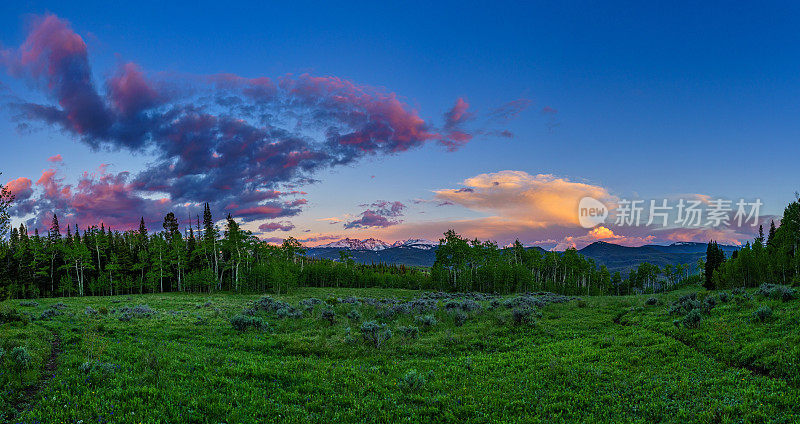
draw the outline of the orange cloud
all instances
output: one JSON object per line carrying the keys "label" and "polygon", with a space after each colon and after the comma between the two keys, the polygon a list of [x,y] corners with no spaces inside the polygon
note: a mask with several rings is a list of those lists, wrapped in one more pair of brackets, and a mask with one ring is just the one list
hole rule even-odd
{"label": "orange cloud", "polygon": [[514,222],[522,227],[545,227],[557,225],[570,226],[578,226],[578,205],[581,198],[590,197],[607,202],[613,202],[617,199],[605,188],[600,186],[576,182],[546,174],[531,175],[523,171],[506,170],[495,173],[481,174],[463,181],[461,189],[447,189],[435,191],[435,197],[440,200],[450,202],[473,210],[492,213],[495,217]]}
{"label": "orange cloud", "polygon": [[603,241],[625,246],[639,246],[651,243],[657,239],[654,235],[640,236],[628,236],[616,234],[610,229],[602,225],[591,230],[585,236],[568,236],[561,240],[552,250],[564,250],[571,247],[579,249],[597,241]]}

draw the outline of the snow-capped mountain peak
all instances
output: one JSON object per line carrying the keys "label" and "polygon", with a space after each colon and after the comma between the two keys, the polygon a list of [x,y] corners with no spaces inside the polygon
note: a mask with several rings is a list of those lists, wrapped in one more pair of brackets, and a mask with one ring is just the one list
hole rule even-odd
{"label": "snow-capped mountain peak", "polygon": [[345,238],[333,242],[318,246],[316,247],[325,248],[345,248],[351,250],[371,250],[376,251],[388,248],[390,245],[380,240],[370,238],[363,240]]}
{"label": "snow-capped mountain peak", "polygon": [[333,242],[318,246],[318,248],[342,248],[350,250],[365,250],[378,251],[393,247],[405,247],[429,250],[439,245],[439,243],[424,239],[415,239],[401,240],[391,244],[385,242],[374,238],[369,238],[362,240],[348,238],[344,238]]}
{"label": "snow-capped mountain peak", "polygon": [[408,247],[421,249],[428,250],[438,245],[439,243],[424,239],[415,239],[410,239],[397,241],[390,246],[395,247]]}

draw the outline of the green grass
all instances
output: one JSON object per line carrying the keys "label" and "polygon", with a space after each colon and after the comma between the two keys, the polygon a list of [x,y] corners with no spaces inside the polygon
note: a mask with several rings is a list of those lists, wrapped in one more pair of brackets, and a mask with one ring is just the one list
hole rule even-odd
{"label": "green grass", "polygon": [[[800,421],[799,336],[800,301],[780,302],[753,296],[751,301],[721,303],[705,315],[697,330],[676,327],[667,311],[671,302],[690,290],[658,296],[660,305],[646,307],[645,300],[652,296],[600,297],[545,306],[532,324],[513,325],[509,308],[490,309],[488,301],[460,327],[441,306],[434,314],[438,322],[432,329],[420,329],[419,339],[405,340],[395,329],[415,324],[414,313],[384,320],[395,334],[380,350],[362,341],[359,323],[376,318],[377,308],[361,305],[362,322],[352,322],[345,317],[353,306],[337,303],[335,325],[319,318],[321,306],[299,319],[278,319],[273,313],[259,313],[270,325],[271,331],[235,331],[228,320],[262,296],[225,294],[203,295],[176,294],[83,298],[41,299],[37,307],[19,307],[19,301],[5,301],[2,305],[38,315],[56,301],[68,305],[64,315],[26,325],[0,324],[3,347],[27,345],[39,369],[49,356],[52,337],[60,337],[62,351],[54,378],[46,383],[29,406],[16,416],[19,377],[3,358],[0,405],[12,422],[216,423],[305,422],[454,422],[496,423],[501,422],[566,422],[647,423],[654,422],[787,423]],[[288,296],[274,296],[296,306],[301,299],[355,296],[416,298],[421,292],[371,289],[301,289]],[[119,313],[85,315],[85,307],[113,309],[145,303],[159,312],[154,317],[119,321]],[[753,319],[751,314],[761,305],[770,305],[775,315],[764,323]],[[110,365],[88,373],[80,367],[89,360]],[[23,387],[40,381],[34,369],[23,376]],[[347,339],[348,326],[355,341]]]}

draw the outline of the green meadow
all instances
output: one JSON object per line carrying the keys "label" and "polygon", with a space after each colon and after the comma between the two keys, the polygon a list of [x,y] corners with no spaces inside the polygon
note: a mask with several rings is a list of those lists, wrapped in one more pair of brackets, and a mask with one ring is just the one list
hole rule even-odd
{"label": "green meadow", "polygon": [[276,422],[321,423],[340,422],[543,423],[574,422],[615,423],[787,423],[800,422],[800,300],[761,289],[712,293],[696,287],[659,295],[578,298],[547,294],[500,296],[380,289],[298,289],[287,295],[190,294],[178,293],[104,297],[58,298],[1,302],[0,421],[27,423],[249,423]]}

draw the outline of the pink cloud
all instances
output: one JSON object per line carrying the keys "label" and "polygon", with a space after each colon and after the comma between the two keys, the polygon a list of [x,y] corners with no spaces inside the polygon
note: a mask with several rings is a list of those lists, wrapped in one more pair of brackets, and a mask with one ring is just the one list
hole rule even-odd
{"label": "pink cloud", "polygon": [[294,229],[295,227],[291,222],[285,221],[287,222],[270,222],[259,225],[259,230],[266,232],[271,232],[280,230],[285,232]]}
{"label": "pink cloud", "polygon": [[15,200],[17,202],[26,200],[31,197],[33,192],[32,187],[32,182],[29,178],[21,177],[16,179],[9,181],[6,185],[11,195],[15,196]]}
{"label": "pink cloud", "polygon": [[61,154],[57,154],[57,155],[49,157],[47,160],[50,162],[55,163],[59,163],[63,161],[62,156]]}

